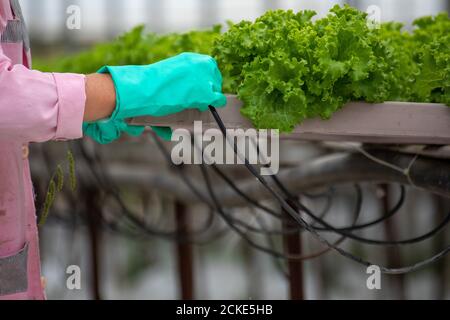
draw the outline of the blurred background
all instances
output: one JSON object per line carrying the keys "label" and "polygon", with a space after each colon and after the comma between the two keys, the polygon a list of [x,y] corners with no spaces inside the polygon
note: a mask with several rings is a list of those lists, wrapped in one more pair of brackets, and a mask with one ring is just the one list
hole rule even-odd
{"label": "blurred background", "polygon": [[[441,11],[449,10],[450,4],[449,0],[353,0],[349,1],[339,0],[222,0],[107,0],[21,0],[25,17],[27,22],[35,50],[44,49],[40,46],[63,46],[72,50],[78,50],[84,46],[100,41],[111,39],[120,34],[139,24],[145,24],[149,31],[163,33],[188,31],[194,29],[205,28],[217,24],[223,24],[228,20],[235,22],[254,19],[269,9],[292,9],[297,11],[307,9],[315,10],[319,17],[325,15],[334,4],[341,4],[348,3],[364,11],[374,5],[380,8],[380,17],[382,21],[399,21],[409,24],[419,16],[436,14]],[[71,5],[78,5],[81,9],[81,30],[68,30],[65,26],[67,15],[66,10]]]}
{"label": "blurred background", "polygon": [[[80,185],[76,198],[68,192],[59,197],[49,216],[47,223],[41,230],[43,273],[46,278],[48,299],[176,299],[187,295],[180,288],[180,281],[188,281],[188,289],[195,298],[212,299],[289,299],[289,281],[285,274],[286,266],[268,255],[252,249],[236,234],[228,230],[222,232],[224,224],[218,221],[214,228],[219,234],[202,245],[181,245],[169,240],[146,235],[131,235],[103,226],[95,211],[120,212],[116,205],[109,204],[108,196],[99,188],[92,187],[88,181],[93,174],[83,164],[83,153],[74,146]],[[107,41],[139,24],[145,24],[148,31],[160,33],[181,32],[223,24],[227,21],[253,20],[269,9],[317,10],[319,16],[324,16],[334,4],[348,3],[365,11],[371,5],[379,6],[381,21],[397,20],[409,24],[417,17],[450,10],[450,0],[354,0],[350,1],[304,0],[35,0],[20,0],[30,34],[34,56],[38,59],[52,58],[81,51],[97,43]],[[366,284],[367,275],[364,268],[333,253],[303,264],[304,297],[308,299],[446,299],[450,298],[450,266],[449,257],[426,269],[403,276],[383,276],[381,290],[367,290]],[[147,185],[139,179],[140,170],[147,170],[150,174],[170,172],[167,162],[156,150],[155,144],[147,136],[102,148],[86,143],[87,152],[105,167],[109,167],[114,177],[131,176],[136,178],[126,179],[126,188],[121,191],[124,201],[150,223],[169,228],[177,227],[177,199],[159,190],[157,178]],[[448,209],[449,203],[433,195],[408,188],[406,196],[408,200],[390,226],[382,226],[366,231],[365,236],[378,238],[382,236],[399,238],[410,236],[432,228]],[[385,264],[409,264],[431,255],[449,242],[449,233],[447,228],[439,237],[401,252],[346,242],[344,248]],[[66,145],[50,143],[33,146],[31,156],[38,206],[44,195],[53,169],[64,156]],[[391,206],[399,196],[398,187],[363,186],[365,196],[362,211],[367,220],[378,216],[387,198]],[[317,145],[282,142],[282,166],[293,166],[326,153],[327,149]],[[354,202],[354,190],[348,186],[335,191],[332,214],[336,222],[345,224],[348,212]],[[79,265],[82,272],[82,290],[68,290],[66,286],[66,268],[71,265]],[[66,10],[71,4],[81,7],[81,30],[68,30],[65,26],[67,15]],[[190,213],[189,226],[201,225],[208,216],[207,207],[197,204],[183,208]],[[319,248],[315,241],[304,239],[303,244],[304,251],[313,251]],[[311,204],[320,208],[327,205],[319,201]],[[186,280],[186,268],[194,276]],[[195,181],[200,179],[198,173],[191,173]],[[245,212],[248,208],[234,208],[239,212]],[[230,174],[241,176],[239,170]]]}

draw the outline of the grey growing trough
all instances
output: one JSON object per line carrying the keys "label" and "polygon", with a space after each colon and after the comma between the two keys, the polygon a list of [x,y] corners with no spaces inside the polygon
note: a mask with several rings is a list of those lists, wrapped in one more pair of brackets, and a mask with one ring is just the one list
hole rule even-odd
{"label": "grey growing trough", "polygon": [[[328,120],[316,119],[310,119],[297,126],[292,133],[281,136],[301,140],[339,141],[350,141],[370,143],[397,144],[415,144],[450,145],[450,108],[442,104],[399,102],[389,102],[372,104],[361,102],[351,102],[346,105]],[[137,125],[167,126],[192,130],[194,121],[202,121],[203,129],[218,128],[210,112],[200,112],[196,110],[188,110],[177,114],[164,117],[140,117],[131,119],[130,124]],[[245,129],[253,127],[251,122],[240,114],[241,103],[236,96],[229,95],[226,108],[217,109],[227,128],[240,128]]]}

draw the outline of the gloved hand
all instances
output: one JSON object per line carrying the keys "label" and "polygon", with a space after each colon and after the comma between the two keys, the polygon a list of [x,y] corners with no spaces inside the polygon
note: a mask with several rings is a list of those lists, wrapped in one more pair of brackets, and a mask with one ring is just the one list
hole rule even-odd
{"label": "gloved hand", "polygon": [[130,126],[123,120],[106,119],[108,120],[101,120],[94,123],[83,123],[83,131],[85,135],[89,136],[96,141],[101,144],[107,144],[112,142],[116,140],[121,136],[122,132],[126,132],[128,134],[132,136],[137,136],[141,135],[144,131],[146,127],[138,126]]}
{"label": "gloved hand", "polygon": [[[106,66],[100,69],[98,73],[110,73],[116,89],[116,108],[110,119],[84,124],[83,129],[85,134],[102,144],[109,143],[119,138],[122,132],[135,136],[141,134],[145,128],[129,126],[124,119],[140,116],[164,116],[172,114],[188,109],[197,109],[205,112],[210,104],[215,107],[223,107],[226,103],[226,98],[222,93],[222,77],[214,59],[210,56],[192,53],[184,53],[177,56],[147,66],[122,66],[114,67]],[[164,138],[170,139],[170,128],[154,128],[157,133]]]}

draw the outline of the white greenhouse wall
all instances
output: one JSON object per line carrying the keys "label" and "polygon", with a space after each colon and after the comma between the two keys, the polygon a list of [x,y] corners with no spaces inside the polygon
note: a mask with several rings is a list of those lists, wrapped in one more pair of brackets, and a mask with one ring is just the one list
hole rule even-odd
{"label": "white greenhouse wall", "polygon": [[[77,41],[94,41],[112,37],[138,24],[143,23],[147,24],[151,30],[158,32],[182,31],[209,26],[216,23],[223,23],[227,20],[238,21],[244,19],[252,20],[268,9],[278,8],[298,10],[305,9],[312,9],[317,11],[319,15],[323,15],[335,4],[349,3],[364,10],[371,5],[380,6],[382,21],[395,20],[409,23],[418,16],[433,14],[448,9],[448,0],[442,0],[336,0],[171,0],[37,0],[20,0],[32,35],[38,36],[45,41],[53,41],[70,37]],[[82,13],[82,30],[67,32],[65,21],[67,17],[66,8],[71,4],[79,5]]]}

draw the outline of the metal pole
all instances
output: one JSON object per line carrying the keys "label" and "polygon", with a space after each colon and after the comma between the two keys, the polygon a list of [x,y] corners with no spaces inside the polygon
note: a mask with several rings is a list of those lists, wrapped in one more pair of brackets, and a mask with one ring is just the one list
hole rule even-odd
{"label": "metal pole", "polygon": [[100,261],[99,257],[101,237],[99,226],[100,226],[99,216],[101,209],[98,204],[99,198],[99,190],[95,188],[86,188],[85,194],[86,204],[86,212],[87,216],[86,219],[88,223],[88,229],[90,238],[91,258],[91,287],[93,299],[97,300],[101,300],[100,277]]}
{"label": "metal pole", "polygon": [[[403,266],[401,255],[401,253],[398,246],[387,246],[385,251],[388,265],[394,267]],[[400,274],[401,275],[396,275],[391,278],[394,289],[393,291],[396,296],[395,299],[404,300],[406,299],[405,290],[405,279],[404,275]],[[393,219],[387,219],[384,224],[384,231],[386,235],[386,240],[391,241],[395,239],[398,233],[398,229],[396,224]],[[385,216],[390,209],[390,189],[388,185],[383,184],[379,186],[383,190],[382,201],[382,209]]]}
{"label": "metal pole", "polygon": [[180,292],[181,299],[186,300],[193,300],[194,298],[193,251],[192,244],[185,241],[189,234],[189,217],[186,206],[180,202],[176,201],[175,204],[175,220],[178,233],[183,239],[177,243],[176,251],[177,255],[179,283],[181,291]]}
{"label": "metal pole", "polygon": [[[444,300],[446,297],[446,287],[449,282],[448,272],[450,265],[450,260],[448,256],[435,263],[434,271],[437,276],[437,279],[435,287],[433,291],[434,295],[430,299]],[[439,223],[444,218],[445,214],[449,209],[448,201],[441,197],[434,196],[435,206],[435,215],[433,223]],[[447,240],[447,236],[446,232],[442,232],[434,237],[433,242],[433,250],[440,250],[446,246]]]}
{"label": "metal pole", "polygon": [[[304,300],[303,283],[303,262],[300,260],[288,260],[289,284],[289,291],[291,300]],[[285,249],[285,253],[291,255],[302,255],[302,237],[301,232],[295,232],[283,236],[283,240]],[[298,225],[292,217],[283,209],[282,210],[283,214],[290,219],[288,221],[283,223],[283,230],[291,229]],[[288,202],[293,208],[297,207],[294,201],[287,200]]]}

